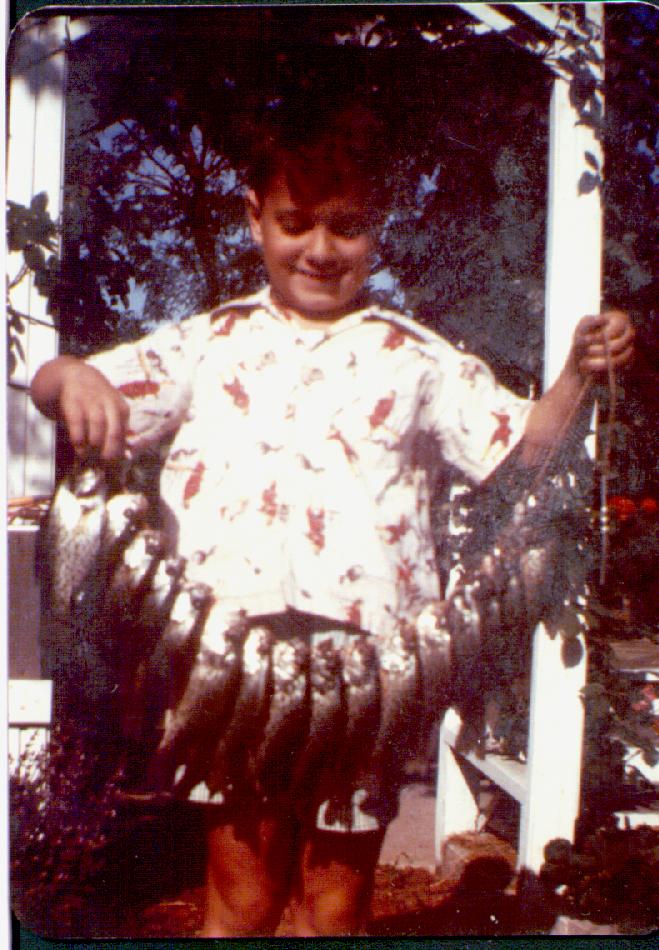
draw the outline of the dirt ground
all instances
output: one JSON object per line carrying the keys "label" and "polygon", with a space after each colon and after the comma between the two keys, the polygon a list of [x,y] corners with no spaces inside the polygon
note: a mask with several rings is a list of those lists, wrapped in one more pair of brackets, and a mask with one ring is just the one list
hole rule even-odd
{"label": "dirt ground", "polygon": [[[135,826],[131,836],[117,853],[112,873],[101,886],[82,894],[62,893],[56,901],[40,901],[38,890],[20,895],[14,907],[25,928],[48,937],[89,939],[108,938],[158,939],[189,938],[197,936],[201,927],[204,898],[202,853],[194,847],[196,829],[168,816],[167,823]],[[509,845],[490,836],[491,844],[484,848],[482,840],[467,857],[467,869],[459,881],[448,879],[424,867],[403,866],[409,856],[401,855],[402,867],[383,863],[377,868],[370,920],[365,925],[368,936],[447,936],[478,935],[485,936],[548,933],[556,917],[544,904],[516,894],[511,882],[514,853]],[[167,862],[162,859],[162,835],[181,844],[177,854],[168,854]],[[290,916],[285,912],[277,935],[289,936]],[[44,913],[40,921],[34,917],[39,908]]]}
{"label": "dirt ground", "polygon": [[[370,918],[365,927],[366,936],[380,937],[505,936],[547,934],[563,919],[556,897],[546,891],[532,874],[514,875],[515,854],[508,829],[502,823],[499,834],[467,832],[450,840],[440,874],[435,869],[432,836],[434,804],[433,785],[418,783],[403,790],[400,816],[390,827],[376,873]],[[141,810],[125,815],[125,832],[105,861],[100,877],[89,881],[86,887],[70,886],[71,879],[53,892],[53,874],[47,888],[33,880],[21,889],[13,880],[15,912],[26,929],[52,939],[183,939],[198,936],[203,916],[205,859],[200,811],[168,808],[146,814]],[[290,914],[284,914],[277,936],[290,936]]]}

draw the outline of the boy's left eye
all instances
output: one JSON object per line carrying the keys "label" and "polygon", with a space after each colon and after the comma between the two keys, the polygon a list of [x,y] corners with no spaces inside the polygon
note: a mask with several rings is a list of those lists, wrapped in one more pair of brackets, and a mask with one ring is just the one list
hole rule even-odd
{"label": "boy's left eye", "polygon": [[344,237],[348,238],[357,237],[369,231],[371,227],[370,215],[364,214],[362,215],[343,215],[335,217],[329,222],[328,226],[332,233],[339,237]]}

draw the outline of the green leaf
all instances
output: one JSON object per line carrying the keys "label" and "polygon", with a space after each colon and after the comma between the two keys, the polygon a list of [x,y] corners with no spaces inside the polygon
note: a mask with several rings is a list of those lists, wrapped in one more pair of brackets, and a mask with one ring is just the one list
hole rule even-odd
{"label": "green leaf", "polygon": [[601,180],[599,176],[587,171],[584,171],[581,176],[578,183],[578,194],[581,195],[588,194],[592,192],[601,184]]}

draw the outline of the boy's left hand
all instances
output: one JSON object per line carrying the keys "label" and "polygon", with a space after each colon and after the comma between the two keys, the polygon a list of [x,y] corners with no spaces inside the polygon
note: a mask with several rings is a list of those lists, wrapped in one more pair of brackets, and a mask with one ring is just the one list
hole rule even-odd
{"label": "boy's left hand", "polygon": [[634,352],[633,344],[635,332],[627,313],[616,310],[610,310],[597,315],[583,317],[575,329],[573,340],[573,357],[577,368],[582,377],[607,372],[609,365],[614,369],[622,367],[631,362]]}

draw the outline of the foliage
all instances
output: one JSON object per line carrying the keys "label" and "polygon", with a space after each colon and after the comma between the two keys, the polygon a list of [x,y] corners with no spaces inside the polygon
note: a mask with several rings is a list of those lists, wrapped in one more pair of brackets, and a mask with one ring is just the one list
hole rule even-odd
{"label": "foliage", "polygon": [[98,758],[78,735],[54,731],[46,748],[37,752],[28,748],[22,755],[10,777],[9,797],[11,821],[10,863],[15,912],[28,926],[54,936],[76,935],[89,896],[102,889],[103,877],[107,872],[108,847],[116,835],[117,789],[111,782],[99,788],[97,778]]}
{"label": "foliage", "polygon": [[7,200],[7,247],[10,252],[21,252],[24,261],[18,272],[6,285],[8,376],[12,375],[19,359],[24,359],[21,337],[25,331],[28,315],[19,312],[12,302],[11,291],[31,273],[36,290],[45,297],[51,297],[54,293],[59,277],[60,263],[57,251],[57,226],[47,212],[48,196],[43,192],[34,196],[29,207]]}
{"label": "foliage", "polygon": [[659,914],[659,893],[657,889],[657,873],[659,869],[659,832],[656,828],[642,827],[630,830],[602,827],[584,839],[579,847],[573,847],[566,839],[554,839],[545,848],[545,862],[540,873],[540,879],[551,889],[561,890],[560,910],[573,916],[584,917],[599,923],[618,923],[621,932],[639,933],[655,928]]}

